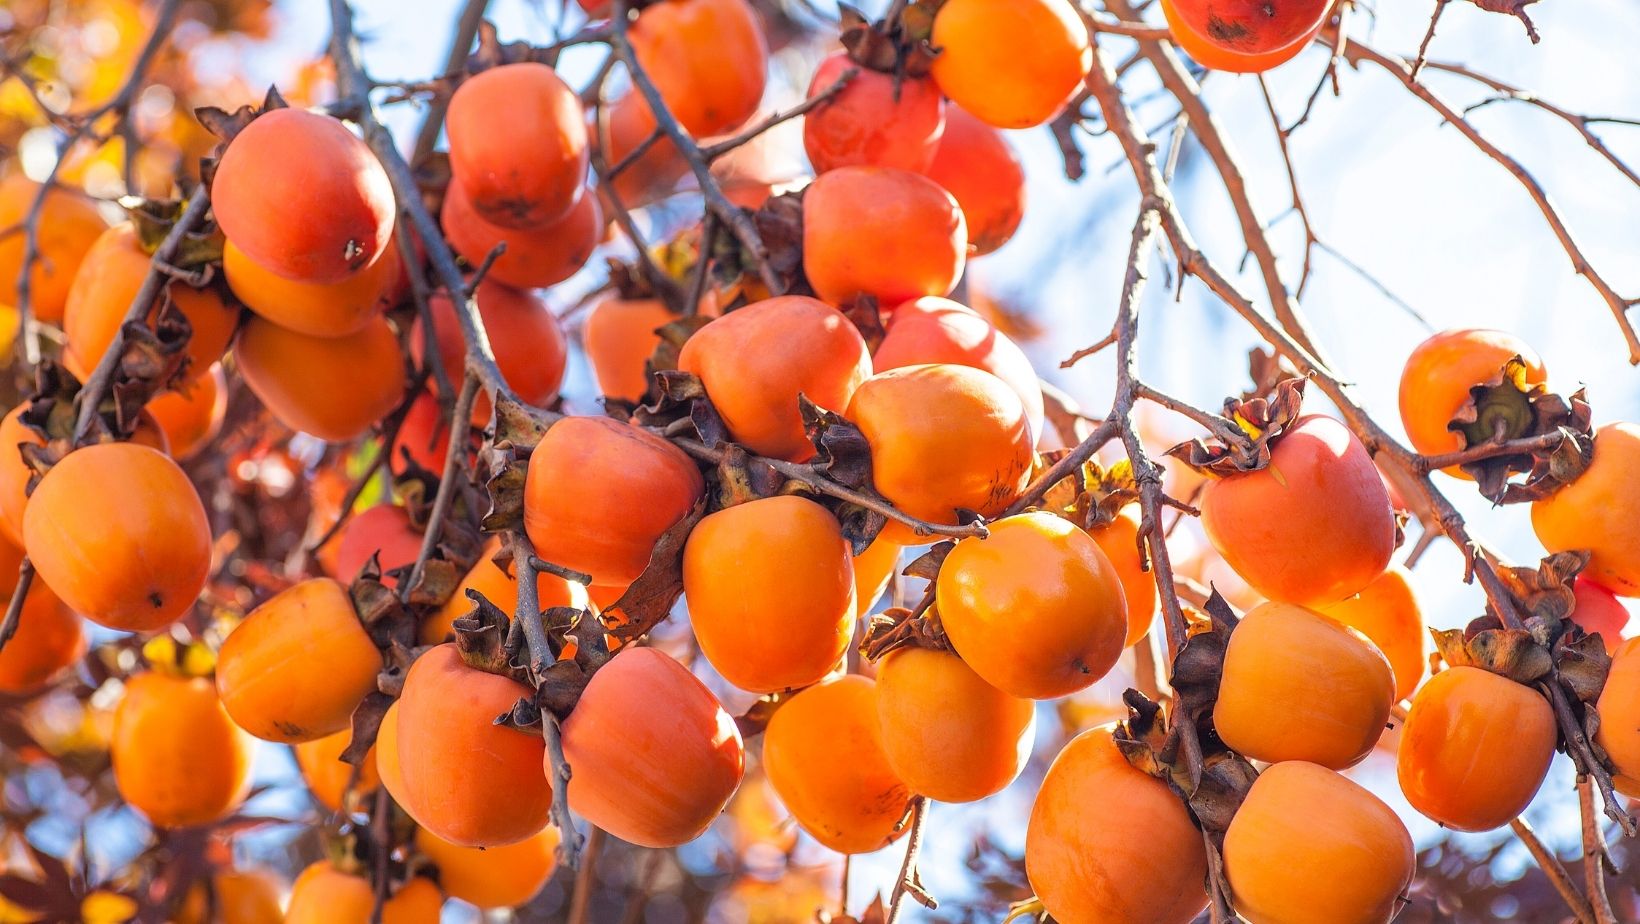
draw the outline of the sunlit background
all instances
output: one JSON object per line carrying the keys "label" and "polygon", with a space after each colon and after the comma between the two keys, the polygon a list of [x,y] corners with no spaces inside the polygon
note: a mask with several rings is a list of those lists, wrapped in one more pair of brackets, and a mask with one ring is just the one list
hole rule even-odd
{"label": "sunlit background", "polygon": [[[1322,241],[1303,302],[1323,348],[1377,418],[1397,434],[1396,383],[1404,356],[1433,328],[1493,326],[1519,334],[1542,354],[1557,392],[1587,386],[1598,422],[1640,418],[1635,375],[1607,306],[1573,268],[1522,186],[1386,73],[1344,69],[1291,139],[1291,157],[1316,234]],[[998,253],[971,262],[967,290],[1007,311],[1042,373],[1095,415],[1107,408],[1113,374],[1108,353],[1060,371],[1059,361],[1109,331],[1139,196],[1114,139],[1081,133],[1088,175],[1068,183],[1057,146],[1045,129],[1011,134],[1030,176],[1030,205],[1020,233]],[[1640,85],[1634,80],[1632,38],[1640,33],[1640,6],[1617,0],[1532,6],[1544,42],[1533,47],[1518,22],[1459,3],[1447,11],[1430,55],[1461,62],[1582,114],[1640,117]],[[911,908],[912,919],[995,920],[998,899],[1023,880],[999,858],[1020,854],[1031,798],[1047,763],[1070,732],[1113,717],[1126,677],[1114,675],[1074,701],[1042,705],[1035,762],[1009,790],[976,806],[936,806],[931,817],[922,877],[945,905],[938,913]],[[1620,292],[1640,297],[1640,190],[1586,146],[1572,127],[1520,102],[1502,101],[1472,112],[1474,125],[1521,161],[1549,191],[1592,261]],[[794,833],[773,804],[741,806],[703,841],[678,850],[679,867],[722,893],[710,902],[710,921],[790,920],[836,904],[840,859]],[[1208,408],[1242,389],[1254,334],[1194,280],[1180,284],[1170,260],[1157,259],[1143,308],[1139,353],[1147,382]],[[325,79],[304,69],[329,39],[326,2],[277,2],[262,37],[200,41],[189,50],[198,75],[220,86],[224,106],[255,102],[268,84]],[[1257,77],[1207,76],[1206,96],[1234,145],[1291,287],[1298,280],[1304,239],[1272,121]],[[380,80],[422,80],[442,68],[460,0],[363,0],[356,5],[367,67]],[[1214,167],[1187,136],[1174,188],[1202,248],[1254,295],[1262,290]],[[642,906],[632,899],[647,872],[637,854],[610,853],[594,898],[593,920],[684,921],[688,899],[670,865]],[[1413,574],[1430,624],[1457,627],[1483,612],[1480,591],[1461,583],[1462,560],[1450,545],[1437,541]],[[1394,781],[1393,752],[1381,750],[1350,774],[1396,807],[1422,849],[1444,839],[1463,852],[1485,856],[1510,834],[1448,835],[1407,807]],[[1495,510],[1465,485],[1438,475],[1487,543],[1520,563],[1541,556],[1523,507]],[[1433,2],[1385,4],[1353,16],[1350,32],[1378,49],[1411,56],[1424,32]],[[576,5],[494,0],[490,15],[504,39],[548,43],[582,24]],[[1559,756],[1529,819],[1549,845],[1569,854],[1579,841],[1570,762]],[[246,812],[297,818],[312,812],[287,749],[263,743],[257,777],[269,788]],[[1267,77],[1281,124],[1294,123],[1327,65],[1328,52],[1317,46]],[[825,32],[776,56],[766,109],[796,102],[832,40]],[[116,867],[142,846],[142,824],[121,811],[89,819],[96,862]],[[1137,66],[1124,84],[1151,134],[1166,141],[1177,109],[1145,68]],[[903,847],[897,845],[852,862],[850,896],[855,908],[894,881]],[[242,860],[292,872],[294,827],[275,825],[240,839]],[[66,844],[80,835],[80,816],[67,805],[29,831],[42,844]],[[1485,100],[1488,90],[1458,77],[1427,70],[1422,79],[1460,107]],[[554,307],[571,316],[600,279],[598,265],[547,294]],[[584,360],[576,356],[565,392],[572,409],[596,413],[596,397]],[[1595,125],[1617,155],[1640,162],[1640,127]],[[656,213],[655,238],[698,215],[698,201],[686,196]],[[1503,881],[1522,875],[1531,859],[1515,844],[1498,851],[1489,871]],[[419,102],[387,106],[386,120],[406,143],[421,120]],[[526,921],[560,918],[568,881],[560,875]],[[578,86],[590,76],[598,53],[572,48],[559,68]],[[21,144],[26,169],[38,175],[50,166],[50,138],[42,135]],[[1157,450],[1194,433],[1188,424],[1162,419],[1153,427]],[[794,179],[804,170],[794,122],[780,131]],[[747,881],[730,886],[724,856],[747,846]],[[1468,914],[1506,919],[1519,910],[1506,899]],[[10,781],[43,797],[51,778]],[[717,684],[732,712],[752,701]],[[1106,38],[1120,57],[1131,47],[1124,39]],[[1176,554],[1188,558],[1191,540],[1185,529]],[[822,1],[816,25],[835,12]],[[446,920],[474,919],[453,909]],[[998,850],[977,850],[981,836]]]}

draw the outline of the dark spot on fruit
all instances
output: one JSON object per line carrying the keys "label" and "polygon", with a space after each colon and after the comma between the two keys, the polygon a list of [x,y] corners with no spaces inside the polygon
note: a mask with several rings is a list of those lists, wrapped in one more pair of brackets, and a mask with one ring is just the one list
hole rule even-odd
{"label": "dark spot on fruit", "polygon": [[1237,42],[1248,37],[1249,33],[1244,25],[1234,20],[1227,20],[1214,16],[1210,16],[1207,23],[1207,29],[1209,36],[1222,42]]}
{"label": "dark spot on fruit", "polygon": [[157,592],[151,592],[148,596],[148,600],[153,607],[157,609],[163,606],[164,602],[162,595]]}

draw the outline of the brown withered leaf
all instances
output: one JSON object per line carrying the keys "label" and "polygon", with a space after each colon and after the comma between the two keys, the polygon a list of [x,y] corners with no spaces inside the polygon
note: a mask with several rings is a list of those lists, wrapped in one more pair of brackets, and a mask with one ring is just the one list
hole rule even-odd
{"label": "brown withered leaf", "polygon": [[[752,214],[752,221],[766,249],[768,262],[782,286],[781,294],[813,294],[803,271],[803,233],[802,190],[772,197]],[[738,259],[727,259],[720,262],[726,271],[737,275],[756,272],[754,262],[742,254]]]}
{"label": "brown withered leaf", "polygon": [[401,604],[395,591],[382,583],[378,557],[374,553],[349,586],[349,594],[356,613],[373,641],[384,650],[396,643],[407,646],[414,643],[416,623],[414,615]]}
{"label": "brown withered leaf", "polygon": [[380,691],[372,691],[363,698],[351,715],[351,739],[339,758],[344,762],[359,768],[375,744],[384,715],[396,699]]}
{"label": "brown withered leaf", "polygon": [[[1084,530],[1093,530],[1110,524],[1126,505],[1138,499],[1139,491],[1129,460],[1123,459],[1106,468],[1091,458],[1068,476],[1049,486],[1039,507],[1074,523]],[[1043,461],[1050,466],[1063,458],[1070,450],[1056,450],[1044,455]]]}
{"label": "brown withered leaf", "polygon": [[[1550,495],[1582,473],[1592,459],[1593,435],[1590,409],[1582,389],[1567,398],[1549,391],[1544,384],[1527,382],[1528,368],[1523,358],[1517,355],[1506,361],[1492,377],[1469,388],[1469,396],[1448,424],[1448,429],[1458,434],[1463,448],[1561,433],[1560,441],[1533,452],[1517,452],[1475,460],[1460,467],[1475,480],[1482,495],[1500,504],[1529,502]],[[1512,476],[1525,473],[1524,480],[1512,481]]]}
{"label": "brown withered leaf", "polygon": [[694,402],[707,400],[705,387],[698,376],[672,368],[651,371],[647,403],[636,406],[631,419],[643,426],[664,428],[676,421],[688,417],[692,419],[692,406]]}
{"label": "brown withered leaf", "polygon": [[842,308],[843,315],[851,322],[861,335],[871,353],[875,353],[887,335],[878,300],[872,295],[863,295],[850,302]]}
{"label": "brown withered leaf", "polygon": [[764,696],[753,703],[745,713],[735,717],[734,721],[743,739],[748,739],[763,732],[778,709],[791,697],[787,694],[776,693]]}
{"label": "brown withered leaf", "polygon": [[233,138],[263,112],[289,107],[275,86],[270,86],[260,107],[242,106],[232,112],[215,107],[202,107],[194,109],[194,116],[203,127],[213,135],[220,139],[220,143],[200,161],[200,173],[202,181],[209,187],[213,181],[216,167],[222,153]]}
{"label": "brown withered leaf", "polygon": [[1189,798],[1188,804],[1203,828],[1214,838],[1214,842],[1222,848],[1223,836],[1236,812],[1257,777],[1257,772],[1249,761],[1233,752],[1223,751],[1204,757],[1201,780]]}
{"label": "brown withered leaf", "polygon": [[[849,542],[852,554],[857,556],[864,553],[881,532],[886,525],[887,519],[882,513],[854,503],[838,501],[832,505],[832,511],[839,521],[844,538]],[[787,486],[797,485],[806,489],[800,482],[790,481]]]}
{"label": "brown withered leaf", "polygon": [[474,605],[468,613],[452,623],[456,644],[463,662],[474,669],[511,678],[527,685],[531,682],[526,669],[516,663],[506,644],[510,621],[507,613],[475,588],[469,588],[464,592]]}
{"label": "brown withered leaf", "polygon": [[869,661],[876,661],[892,651],[904,647],[918,647],[939,650],[954,650],[944,632],[936,610],[931,606],[921,615],[914,615],[913,611],[904,607],[891,607],[871,617],[859,648],[862,655]]}
{"label": "brown withered leaf", "polygon": [[[697,332],[713,319],[702,315],[686,317],[680,317],[662,326],[655,331],[659,338],[656,346],[646,363],[646,371],[650,377],[651,384],[646,397],[652,400],[666,395],[665,390],[657,390],[655,380],[659,374],[677,371],[682,347]],[[683,400],[675,396],[673,400]],[[703,387],[700,395],[704,395]]]}
{"label": "brown withered leaf", "polygon": [[441,605],[451,597],[467,571],[455,562],[442,558],[429,558],[425,563],[421,574],[409,591],[409,604],[429,607]]}
{"label": "brown withered leaf", "polygon": [[1450,665],[1479,667],[1529,687],[1549,674],[1553,667],[1550,651],[1527,630],[1505,628],[1491,615],[1471,622],[1465,629],[1430,630],[1441,657]]}
{"label": "brown withered leaf", "polygon": [[955,542],[951,540],[943,540],[933,544],[928,550],[908,564],[900,573],[906,576],[932,581],[936,580],[945,559],[955,547]]}
{"label": "brown withered leaf", "polygon": [[932,29],[932,16],[922,9],[903,8],[900,21],[881,21],[874,24],[860,11],[847,5],[840,4],[841,33],[839,39],[853,61],[865,67],[891,74],[916,77],[925,76],[929,71],[934,55],[928,42]]}
{"label": "brown withered leaf", "polygon": [[1494,569],[1501,582],[1516,602],[1526,627],[1540,645],[1549,646],[1570,624],[1570,617],[1576,602],[1573,581],[1588,563],[1589,553],[1582,551],[1568,551],[1552,554],[1542,559],[1536,567],[1501,567]]}
{"label": "brown withered leaf", "polygon": [[1597,635],[1581,635],[1574,639],[1564,635],[1553,651],[1557,677],[1574,702],[1592,706],[1598,699],[1605,686],[1612,660],[1605,647],[1603,640]]}
{"label": "brown withered leaf", "polygon": [[533,699],[520,697],[510,709],[495,718],[492,724],[537,736],[541,735],[543,714],[542,710]]}
{"label": "brown withered leaf", "polygon": [[829,910],[823,909],[816,913],[816,921],[820,924],[886,924],[888,915],[885,903],[881,893],[877,893],[870,904],[857,916],[846,914],[835,914]]}
{"label": "brown withered leaf", "polygon": [[1209,443],[1199,438],[1174,446],[1167,453],[1201,472],[1218,477],[1262,469],[1268,465],[1273,445],[1300,416],[1306,379],[1290,378],[1277,383],[1269,397],[1257,397],[1245,400],[1230,398],[1224,403],[1224,416],[1237,424],[1250,441],[1250,451],[1215,440]]}
{"label": "brown withered leaf", "polygon": [[799,393],[798,404],[806,435],[817,451],[812,465],[816,471],[837,483],[856,490],[872,493],[872,473],[870,447],[858,426],[835,412],[820,407],[803,394]]}
{"label": "brown withered leaf", "polygon": [[1300,372],[1288,361],[1272,348],[1263,348],[1255,347],[1249,351],[1248,364],[1251,387],[1241,395],[1244,401],[1272,392],[1280,382],[1301,376]]}
{"label": "brown withered leaf", "polygon": [[606,613],[619,613],[625,620],[625,624],[611,627],[610,633],[625,642],[639,638],[666,617],[682,592],[682,551],[689,534],[706,512],[707,504],[703,497],[688,514],[663,533],[652,550],[648,564],[643,572],[610,607],[606,608]]}
{"label": "brown withered leaf", "polygon": [[478,469],[482,473],[488,507],[481,521],[482,528],[490,534],[522,527],[523,493],[529,453],[540,441],[551,425],[551,421],[532,409],[507,397],[501,397],[495,403],[493,420],[495,429],[494,438],[479,450]]}
{"label": "brown withered leaf", "polygon": [[501,396],[494,403],[493,421],[495,426],[494,440],[525,451],[533,450],[556,420],[543,415],[540,411],[506,396]]}
{"label": "brown withered leaf", "polygon": [[743,447],[728,443],[724,448],[723,456],[716,468],[718,486],[716,507],[720,509],[763,498],[771,497],[780,492],[785,482],[785,478],[762,461],[750,455]]}

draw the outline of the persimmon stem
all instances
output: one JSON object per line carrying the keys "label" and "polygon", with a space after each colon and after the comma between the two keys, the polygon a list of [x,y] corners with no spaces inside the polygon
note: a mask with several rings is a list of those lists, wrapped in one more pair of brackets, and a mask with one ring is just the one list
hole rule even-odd
{"label": "persimmon stem", "polygon": [[886,924],[897,924],[904,904],[903,900],[908,893],[921,904],[931,909],[937,907],[937,902],[921,884],[918,868],[918,859],[922,844],[929,802],[924,796],[915,796],[911,804],[907,846],[899,876],[888,901]]}
{"label": "persimmon stem", "polygon": [[1499,456],[1534,453],[1540,450],[1554,449],[1565,440],[1562,431],[1556,430],[1534,436],[1504,441],[1489,441],[1457,451],[1434,455],[1418,455],[1414,463],[1420,471],[1425,473]]}
{"label": "persimmon stem", "polygon": [[1561,862],[1541,841],[1523,818],[1516,818],[1510,822],[1510,828],[1521,841],[1573,914],[1579,924],[1595,924],[1589,903],[1579,891]]}
{"label": "persimmon stem", "polygon": [[1576,784],[1580,810],[1582,842],[1583,869],[1587,898],[1591,907],[1595,924],[1618,924],[1607,893],[1605,879],[1605,865],[1608,861],[1605,842],[1594,810],[1592,789],[1588,775],[1580,775]]}
{"label": "persimmon stem", "polygon": [[591,904],[591,896],[595,883],[596,860],[607,836],[603,830],[595,826],[589,826],[582,859],[576,875],[566,924],[586,924]]}
{"label": "persimmon stem", "polygon": [[35,571],[31,561],[25,556],[20,562],[17,582],[0,625],[0,653],[15,635],[20,625],[21,612],[34,579]]}
{"label": "persimmon stem", "polygon": [[509,532],[508,544],[513,556],[514,569],[517,580],[517,594],[515,618],[522,631],[529,654],[529,673],[533,679],[538,679],[554,659],[542,617],[539,599],[538,570],[531,565],[537,560],[531,541],[521,529]]}
{"label": "persimmon stem", "polygon": [[1120,436],[1118,422],[1113,418],[1105,418],[1091,434],[1071,449],[1069,453],[1032,481],[1005,512],[1005,516],[1019,513],[1040,502],[1049,488],[1075,472],[1104,446]]}
{"label": "persimmon stem", "polygon": [[201,185],[194,192],[186,208],[153,254],[153,260],[138,290],[107,347],[77,396],[78,414],[73,434],[73,443],[78,447],[88,436],[99,412],[99,407],[112,385],[125,346],[125,325],[143,322],[171,280],[156,265],[170,262],[178,252],[186,235],[202,225],[210,204],[208,191]]}
{"label": "persimmon stem", "polygon": [[[567,787],[572,771],[564,755],[561,730],[558,718],[550,712],[543,712],[542,722],[549,762],[549,773],[553,799],[551,816],[560,833],[560,842],[556,853],[561,866],[574,870],[581,867],[581,838],[576,829],[568,806]],[[524,580],[521,572],[520,583]]]}
{"label": "persimmon stem", "polygon": [[1216,438],[1233,448],[1241,458],[1250,459],[1254,452],[1252,441],[1238,425],[1224,416],[1197,408],[1183,401],[1170,396],[1141,381],[1136,381],[1134,385],[1136,397],[1152,402],[1202,425]]}
{"label": "persimmon stem", "polygon": [[[407,602],[421,581],[427,562],[438,545],[466,467],[466,458],[471,429],[470,421],[479,385],[478,379],[470,373],[465,376],[455,405],[442,473],[419,551],[410,573],[399,585],[398,592],[401,602]],[[429,362],[439,362],[436,357]]]}

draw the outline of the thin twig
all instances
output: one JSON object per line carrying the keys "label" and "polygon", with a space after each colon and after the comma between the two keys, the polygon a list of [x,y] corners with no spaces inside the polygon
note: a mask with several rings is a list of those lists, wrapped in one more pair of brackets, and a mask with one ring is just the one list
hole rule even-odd
{"label": "thin twig", "polygon": [[1523,818],[1516,818],[1510,822],[1510,827],[1523,844],[1572,912],[1578,924],[1593,924],[1594,919],[1588,902],[1578,890],[1561,862],[1541,841]]}
{"label": "thin twig", "polygon": [[3,651],[6,645],[15,635],[20,625],[21,612],[33,582],[35,571],[29,559],[25,556],[20,562],[17,582],[7,607],[3,621],[0,621],[0,651]]}
{"label": "thin twig", "polygon": [[[467,0],[458,17],[443,72],[447,74],[457,73],[465,64],[474,40],[487,10],[490,0]],[[449,104],[449,96],[435,93],[419,130],[412,150],[411,163],[419,163],[432,153],[443,126],[444,117]]]}
{"label": "thin twig", "polygon": [[1452,0],[1436,0],[1436,6],[1420,44],[1409,74],[1410,79],[1416,81],[1427,60],[1427,54],[1438,25],[1446,8]]}
{"label": "thin twig", "polygon": [[1442,454],[1418,456],[1414,465],[1421,471],[1426,473],[1485,459],[1508,455],[1536,453],[1541,450],[1552,450],[1564,441],[1564,434],[1558,430],[1534,436],[1498,442],[1490,441],[1460,450]]}
{"label": "thin twig", "polygon": [[850,81],[860,72],[858,66],[851,66],[842,71],[835,80],[825,88],[801,102],[785,110],[777,112],[729,137],[701,148],[701,156],[709,163],[746,144],[784,122],[804,115],[808,112],[828,102],[845,88]]}
{"label": "thin twig", "polygon": [[419,584],[428,561],[441,539],[444,524],[447,519],[466,467],[472,409],[479,387],[478,379],[470,373],[464,377],[462,389],[456,401],[441,477],[417,557],[407,578],[397,587],[401,602],[408,602],[412,593]]}
{"label": "thin twig", "polygon": [[1576,785],[1580,810],[1583,869],[1587,899],[1592,911],[1594,924],[1618,924],[1608,896],[1605,881],[1605,865],[1608,861],[1604,839],[1593,804],[1592,788],[1587,775],[1579,775]]}
{"label": "thin twig", "polygon": [[[564,755],[561,730],[557,717],[546,712],[543,716],[543,729],[549,761],[549,774],[553,797],[551,816],[560,833],[560,842],[556,852],[561,866],[571,869],[579,869],[581,862],[581,838],[575,828],[568,804],[567,787],[572,771]],[[524,583],[523,572],[528,569],[520,569],[520,586]]]}
{"label": "thin twig", "polygon": [[566,924],[586,924],[590,908],[591,896],[595,883],[596,861],[606,838],[605,831],[593,825],[589,830],[586,841],[582,860],[576,875]]}
{"label": "thin twig", "polygon": [[920,903],[932,909],[937,904],[922,886],[918,869],[918,861],[923,839],[929,801],[923,796],[915,796],[912,801],[907,846],[899,876],[888,900],[886,924],[897,924],[907,894],[911,895]]}

